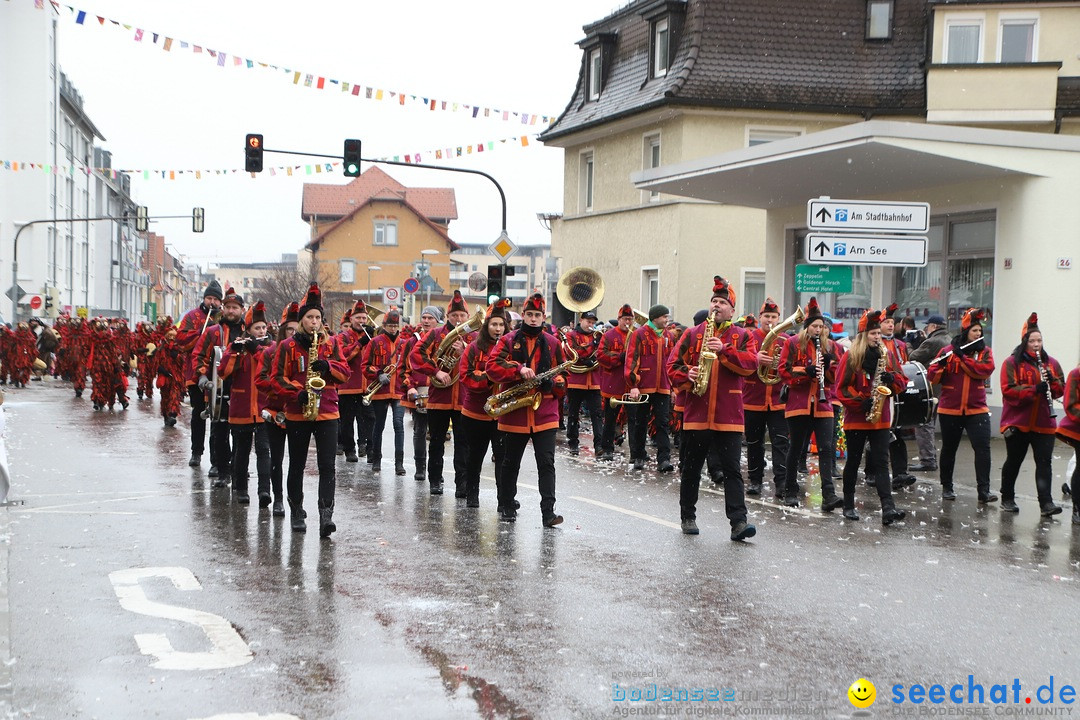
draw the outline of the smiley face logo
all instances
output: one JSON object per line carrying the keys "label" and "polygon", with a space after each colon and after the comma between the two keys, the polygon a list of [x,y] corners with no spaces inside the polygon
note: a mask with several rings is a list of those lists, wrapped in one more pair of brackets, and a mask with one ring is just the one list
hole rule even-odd
{"label": "smiley face logo", "polygon": [[876,688],[872,683],[864,678],[860,678],[849,687],[848,694],[849,699],[853,706],[857,708],[864,709],[870,707],[874,702],[876,698]]}

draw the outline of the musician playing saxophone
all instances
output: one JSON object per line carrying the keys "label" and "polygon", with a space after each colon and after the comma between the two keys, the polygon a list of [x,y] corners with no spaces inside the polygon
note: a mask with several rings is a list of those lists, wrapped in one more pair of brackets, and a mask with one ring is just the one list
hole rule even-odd
{"label": "musician playing saxophone", "polygon": [[[337,529],[333,519],[335,492],[335,466],[339,412],[336,385],[347,380],[350,372],[336,337],[329,335],[324,327],[321,292],[317,284],[312,284],[298,310],[299,328],[294,335],[278,343],[272,363],[275,388],[285,397],[286,426],[289,460],[286,484],[286,493],[290,508],[290,521],[293,532],[306,532],[304,506],[303,479],[311,438],[315,439],[319,475],[318,498],[320,537],[326,538]],[[309,377],[320,377],[326,384],[316,398],[312,398]],[[313,421],[305,418],[305,410],[311,400],[316,403],[317,415]],[[317,356],[310,362],[311,355]]]}
{"label": "musician playing saxophone", "polygon": [[628,391],[624,371],[626,347],[634,321],[634,311],[628,303],[620,308],[616,326],[606,331],[601,339],[597,352],[599,380],[604,410],[603,428],[600,438],[598,458],[603,461],[613,461],[616,430],[618,423],[619,407],[611,403],[612,398],[622,398]]}
{"label": "musician playing saxophone", "polygon": [[822,499],[821,511],[827,512],[841,507],[843,502],[835,492],[832,469],[835,461],[834,432],[834,417],[831,388],[835,379],[836,353],[825,329],[825,322],[816,299],[812,297],[808,302],[802,329],[797,335],[787,338],[781,351],[779,369],[780,377],[789,388],[785,408],[785,415],[790,431],[790,443],[786,466],[784,504],[791,507],[798,507],[801,499],[796,474],[798,456],[812,431],[816,439]]}
{"label": "musician playing saxophone", "polygon": [[395,445],[395,475],[404,475],[404,409],[399,402],[396,384],[397,377],[395,364],[398,360],[401,342],[400,333],[400,313],[392,310],[387,312],[382,322],[382,326],[364,352],[364,369],[371,391],[371,383],[379,383],[379,389],[371,396],[370,407],[374,409],[374,423],[371,435],[371,450],[368,457],[374,475],[381,473],[382,448],[382,436],[388,412],[392,412]]}
{"label": "musician playing saxophone", "polygon": [[[431,385],[427,402],[429,427],[428,470],[429,490],[431,495],[441,495],[443,491],[444,450],[447,432],[451,425],[458,428],[461,407],[460,382],[450,384],[451,374],[438,366],[436,352],[444,337],[458,326],[469,319],[469,312],[460,291],[456,290],[447,308],[446,322],[443,326],[431,331],[415,346],[410,355],[410,360],[413,371],[428,375],[435,381]],[[465,482],[467,451],[467,442],[455,434],[453,463],[454,467],[455,497],[466,498]],[[452,344],[448,353],[459,360],[468,344],[475,339],[476,333],[467,333]]]}
{"label": "musician playing saxophone", "polygon": [[643,394],[650,396],[646,404],[632,406],[628,411],[630,442],[630,455],[634,470],[643,470],[647,461],[646,442],[651,411],[655,430],[657,471],[663,473],[672,471],[670,438],[671,392],[666,366],[666,362],[673,346],[668,335],[664,332],[670,318],[669,308],[658,304],[650,308],[648,322],[631,333],[627,343],[624,373],[631,400],[636,400]]}
{"label": "musician playing saxophone", "polygon": [[[563,522],[563,517],[555,513],[556,496],[555,445],[559,414],[558,405],[565,392],[565,379],[561,374],[542,383],[536,388],[541,394],[540,403],[535,409],[530,405],[517,408],[499,417],[497,428],[505,433],[502,481],[498,486],[498,504],[501,521],[512,522],[516,519],[515,499],[521,462],[527,444],[532,441],[538,474],[538,484],[541,497],[540,507],[543,525],[550,528]],[[499,391],[504,391],[564,363],[564,353],[559,338],[543,331],[546,306],[543,296],[537,292],[526,300],[522,310],[523,322],[520,328],[503,336],[492,351],[487,362],[486,371],[490,380],[501,384]]]}
{"label": "musician playing saxophone", "polygon": [[740,465],[741,442],[745,419],[742,400],[743,379],[757,370],[756,344],[747,330],[731,324],[735,303],[735,292],[724,278],[715,275],[708,317],[700,324],[684,333],[668,361],[666,372],[674,387],[699,384],[703,351],[715,352],[704,393],[687,393],[683,422],[683,442],[687,445],[681,469],[680,507],[683,533],[696,535],[699,531],[696,521],[696,510],[702,469],[711,446],[716,446],[719,455],[725,489],[725,507],[733,541],[740,541],[756,535],[756,528],[748,523]]}
{"label": "musician playing saxophone", "polygon": [[[577,327],[566,335],[567,344],[578,354],[578,360],[571,372],[567,377],[567,398],[566,435],[568,447],[571,455],[577,455],[579,451],[580,406],[584,403],[592,424],[594,455],[599,456],[599,448],[602,431],[602,417],[597,352],[601,336],[593,330],[598,317],[594,311],[586,311],[581,314]],[[574,369],[589,369],[585,372],[573,372]]]}
{"label": "musician playing saxophone", "polygon": [[[786,465],[789,443],[789,430],[785,415],[785,405],[780,399],[782,384],[769,385],[761,382],[756,372],[744,378],[743,393],[743,403],[745,418],[745,432],[747,448],[748,495],[757,496],[761,494],[764,477],[764,445],[766,430],[769,434],[771,445],[771,462],[775,496],[780,499],[784,496]],[[772,298],[768,297],[761,306],[757,326],[749,330],[758,349],[757,356],[759,368],[772,365],[773,357],[760,349],[766,336],[781,320],[780,308]],[[776,342],[781,343],[785,340],[781,336]]]}

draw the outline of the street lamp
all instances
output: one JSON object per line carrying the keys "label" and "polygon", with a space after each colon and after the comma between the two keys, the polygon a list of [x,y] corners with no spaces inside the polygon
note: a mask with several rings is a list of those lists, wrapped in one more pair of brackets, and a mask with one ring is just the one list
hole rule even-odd
{"label": "street lamp", "polygon": [[367,269],[368,271],[367,291],[367,295],[365,299],[365,303],[370,302],[371,286],[371,271],[379,271],[383,268],[377,265],[369,265]]}

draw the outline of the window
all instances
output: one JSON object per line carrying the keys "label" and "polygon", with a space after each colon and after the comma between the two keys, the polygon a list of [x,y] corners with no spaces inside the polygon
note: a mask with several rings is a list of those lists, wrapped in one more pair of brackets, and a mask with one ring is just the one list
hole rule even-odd
{"label": "window", "polygon": [[355,277],[356,261],[343,259],[339,261],[339,281],[343,284],[353,284],[355,281]]}
{"label": "window", "polygon": [[398,244],[397,235],[397,226],[396,222],[379,220],[374,223],[374,237],[373,244],[379,246],[383,245],[388,246],[395,246]]}
{"label": "window", "polygon": [[874,39],[881,40],[890,39],[892,34],[892,22],[893,0],[868,0],[867,9],[866,39]]}
{"label": "window", "polygon": [[595,48],[588,53],[588,73],[587,77],[588,87],[588,100],[595,101],[599,99],[602,81],[602,56],[600,48]]}
{"label": "window", "polygon": [[982,61],[982,48],[981,39],[982,21],[978,19],[969,19],[963,20],[946,20],[945,51],[946,64],[973,64]]}
{"label": "window", "polygon": [[1035,62],[1035,43],[1037,24],[1036,19],[1003,19],[1000,30],[999,61],[1003,63],[1024,63]]}
{"label": "window", "polygon": [[747,146],[752,147],[770,142],[802,136],[804,131],[800,128],[751,127],[753,126],[747,126]]}
{"label": "window", "polygon": [[[643,161],[642,165],[643,169],[651,169],[659,167],[661,162],[661,138],[659,133],[654,133],[645,136],[643,146]],[[643,200],[648,201],[657,201],[660,197],[659,191],[643,191]]]}
{"label": "window", "polygon": [[652,38],[653,60],[652,68],[654,77],[662,77],[666,75],[669,65],[669,18],[663,18],[656,21],[653,25]]}
{"label": "window", "polygon": [[594,192],[594,155],[592,151],[588,151],[581,154],[580,167],[579,187],[580,187],[579,200],[582,212],[587,212],[593,210]]}
{"label": "window", "polygon": [[646,267],[642,269],[642,285],[641,292],[642,308],[649,308],[659,303],[659,268],[655,267]]}
{"label": "window", "polygon": [[743,273],[742,304],[742,315],[757,314],[765,300],[765,270],[747,269]]}

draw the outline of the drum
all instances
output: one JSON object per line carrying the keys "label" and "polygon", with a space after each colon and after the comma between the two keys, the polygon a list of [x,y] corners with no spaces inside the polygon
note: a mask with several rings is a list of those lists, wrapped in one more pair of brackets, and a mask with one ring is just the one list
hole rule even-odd
{"label": "drum", "polygon": [[931,422],[936,401],[931,390],[931,385],[927,377],[925,368],[921,363],[915,362],[904,363],[902,368],[907,379],[907,385],[904,391],[895,397],[892,415],[893,421],[892,428],[911,428]]}

